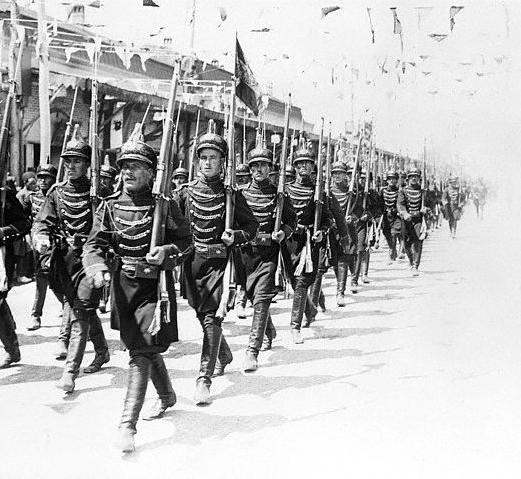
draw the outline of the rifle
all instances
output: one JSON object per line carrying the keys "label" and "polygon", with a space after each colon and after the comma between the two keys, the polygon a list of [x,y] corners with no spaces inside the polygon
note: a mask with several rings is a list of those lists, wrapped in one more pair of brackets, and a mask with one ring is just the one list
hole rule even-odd
{"label": "rifle", "polygon": [[360,156],[362,145],[363,136],[361,130],[359,133],[359,140],[356,152],[352,175],[349,187],[348,194],[348,201],[346,211],[346,219],[351,213],[352,205],[356,181],[356,177]]}
{"label": "rifle", "polygon": [[315,211],[313,229],[313,234],[315,234],[319,231],[321,223],[323,206],[323,200],[322,198],[324,190],[323,178],[322,151],[323,141],[324,119],[322,116],[321,121],[321,127],[318,147],[317,166],[317,172],[314,203],[315,201]]}
{"label": "rifle", "polygon": [[[170,195],[171,179],[170,181],[171,166],[172,140],[174,136],[174,108],[177,89],[179,78],[179,62],[176,62],[171,82],[167,109],[155,178],[152,191],[156,204],[154,209],[150,247],[151,252],[155,247],[164,245],[165,235],[166,220],[168,213],[168,199]],[[154,314],[154,318],[148,332],[153,335],[157,334],[161,327],[162,320],[166,323],[170,322],[170,305],[166,272],[162,269],[160,272],[158,290],[159,296]]]}
{"label": "rifle", "polygon": [[[330,186],[331,182],[331,171],[332,167],[331,160],[331,122],[329,122],[329,126],[326,155],[325,181],[325,187],[326,201],[328,202],[328,206],[330,206],[331,192]],[[330,262],[332,257],[330,241],[329,232],[326,236],[326,265],[330,267]]]}
{"label": "rifle", "polygon": [[[236,181],[236,161],[234,143],[234,139],[235,110],[236,106],[235,81],[231,94],[230,115],[229,113],[227,132],[228,153],[226,173],[224,185],[225,189],[225,230],[233,230]],[[226,267],[224,272],[223,281],[223,292],[218,310],[216,316],[220,318],[225,318],[227,310],[233,305],[236,288],[233,255],[230,247]]]}
{"label": "rifle", "polygon": [[198,137],[199,132],[200,118],[200,108],[198,111],[196,125],[195,133],[193,139],[193,143],[188,166],[189,176],[188,180],[191,181],[193,180],[195,173],[196,150],[196,145]]}
{"label": "rifle", "polygon": [[279,178],[277,192],[277,203],[274,229],[274,233],[276,233],[280,230],[282,222],[282,215],[285,195],[286,173],[287,154],[288,144],[288,137],[289,121],[291,109],[291,94],[289,94],[288,101],[285,106],[285,110],[284,131],[283,135],[281,156],[279,172]]}
{"label": "rifle", "polygon": [[[61,153],[63,154],[65,152],[67,143],[70,135],[73,122],[74,114],[77,99],[78,89],[77,85],[74,92],[73,100],[69,117],[68,121],[66,125],[66,128],[63,140],[62,149]],[[63,181],[64,169],[64,161],[61,155],[58,166],[57,177],[57,182]]]}
{"label": "rifle", "polygon": [[94,214],[99,200],[99,175],[100,165],[98,145],[99,145],[98,126],[98,89],[97,72],[98,52],[94,51],[94,73],[91,88],[91,103],[90,110],[89,133],[89,144],[91,148],[90,181],[91,179],[90,192],[90,197]]}

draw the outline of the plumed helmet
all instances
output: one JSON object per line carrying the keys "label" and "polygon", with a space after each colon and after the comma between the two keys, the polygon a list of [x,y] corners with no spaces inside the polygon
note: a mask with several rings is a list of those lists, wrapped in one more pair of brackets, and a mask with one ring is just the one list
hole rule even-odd
{"label": "plumed helmet", "polygon": [[389,170],[386,175],[386,177],[387,179],[394,178],[398,179],[399,178],[399,174],[394,170]]}
{"label": "plumed helmet", "polygon": [[289,179],[295,179],[296,175],[295,170],[292,166],[287,166],[285,172],[286,170],[286,178]]}
{"label": "plumed helmet", "polygon": [[338,172],[347,173],[348,171],[347,167],[345,163],[340,161],[336,161],[332,166],[331,172],[334,173],[334,172]]}
{"label": "plumed helmet", "polygon": [[100,176],[114,179],[117,174],[117,169],[110,165],[109,159],[109,155],[105,155],[104,162],[101,166],[100,171]]}
{"label": "plumed helmet", "polygon": [[314,157],[313,151],[308,146],[306,140],[304,136],[301,136],[299,143],[299,147],[295,153],[293,160],[293,165],[301,161],[308,161],[315,162]]}
{"label": "plumed helmet", "polygon": [[255,148],[251,150],[248,154],[248,166],[255,162],[264,162],[272,165],[272,152],[268,149],[266,147],[263,140],[262,135],[259,128],[257,129],[256,144]]}
{"label": "plumed helmet", "polygon": [[116,163],[120,169],[125,160],[133,160],[142,162],[155,169],[157,164],[157,156],[153,148],[144,142],[140,123],[136,123],[134,130],[126,143],[124,143],[121,149],[121,154]]}
{"label": "plumed helmet", "polygon": [[187,169],[180,167],[173,171],[172,179],[178,176],[183,176],[187,178],[189,177],[189,172]]}
{"label": "plumed helmet", "polygon": [[56,178],[57,176],[57,168],[55,167],[51,164],[42,164],[44,165],[39,165],[37,169],[37,175],[38,177],[43,176],[50,176]]}
{"label": "plumed helmet", "polygon": [[248,176],[250,175],[250,171],[248,165],[244,164],[241,164],[236,167],[236,175],[239,176]]}
{"label": "plumed helmet", "polygon": [[74,128],[73,133],[71,139],[67,142],[65,150],[60,156],[64,158],[71,157],[76,157],[84,159],[90,162],[92,149],[90,145],[79,136],[79,126],[77,123]]}
{"label": "plumed helmet", "polygon": [[421,177],[421,172],[418,168],[414,167],[413,167],[408,170],[407,175],[408,179],[411,176],[417,176]]}
{"label": "plumed helmet", "polygon": [[211,119],[208,124],[208,131],[199,138],[196,150],[198,157],[202,149],[207,148],[213,149],[219,151],[222,155],[224,159],[227,155],[228,151],[228,147],[226,142],[224,138],[215,132],[215,122]]}

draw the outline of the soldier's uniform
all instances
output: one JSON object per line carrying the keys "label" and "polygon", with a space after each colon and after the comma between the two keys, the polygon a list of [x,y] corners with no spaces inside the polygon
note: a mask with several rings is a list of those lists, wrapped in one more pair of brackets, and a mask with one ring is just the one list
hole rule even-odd
{"label": "soldier's uniform", "polygon": [[[255,238],[249,243],[241,248],[241,258],[245,269],[246,279],[246,290],[248,298],[252,301],[254,310],[244,368],[245,372],[257,370],[257,357],[262,345],[267,326],[272,321],[269,312],[270,303],[277,293],[275,283],[280,247],[278,243],[271,238],[275,225],[275,218],[277,211],[277,188],[270,183],[269,178],[259,183],[254,180],[241,192],[254,215],[259,221],[259,228]],[[297,224],[297,216],[286,198],[283,205],[281,229],[285,234],[285,239],[290,238]],[[262,142],[258,139],[256,148],[249,152],[249,165],[261,162],[271,164],[271,152],[267,149],[262,147]],[[274,327],[270,324],[270,339],[272,339]]]}
{"label": "soldier's uniform", "polygon": [[118,173],[117,169],[112,166],[108,163],[108,157],[106,157],[105,162],[100,168],[100,183],[103,189],[105,194],[111,194],[114,190],[116,183],[116,177]]}
{"label": "soldier's uniform", "polygon": [[389,254],[390,264],[396,260],[398,256],[398,250],[401,239],[402,220],[398,214],[397,202],[399,190],[398,185],[394,186],[389,181],[392,177],[398,179],[398,174],[394,171],[389,171],[387,174],[387,179],[389,183],[386,187],[381,190],[380,195],[380,204],[383,211],[382,227],[382,231],[389,247]]}
{"label": "soldier's uniform", "polygon": [[[102,326],[96,311],[101,295],[101,290],[93,288],[90,280],[86,276],[81,261],[83,247],[92,226],[93,216],[93,206],[90,196],[90,181],[85,175],[77,179],[55,184],[49,191],[45,201],[38,214],[33,226],[33,236],[36,245],[44,243],[53,245],[50,263],[49,283],[54,292],[63,294],[66,302],[59,342],[67,347],[66,364],[63,375],[57,386],[67,392],[73,392],[89,334],[95,350],[94,362],[85,371],[94,372],[99,370],[101,365],[109,361],[109,353]],[[91,148],[86,142],[74,136],[67,145],[63,157],[76,157],[88,162],[91,155]]]}
{"label": "soldier's uniform", "polygon": [[[225,230],[224,220],[226,211],[225,190],[222,178],[218,175],[212,178],[208,178],[201,174],[199,178],[185,185],[178,193],[181,208],[190,222],[195,248],[189,261],[185,265],[184,278],[187,298],[190,306],[194,308],[204,334],[199,376],[196,385],[196,404],[207,404],[209,400],[209,389],[218,356],[220,364],[217,373],[222,375],[225,366],[231,362],[233,357],[221,330],[222,318],[216,317],[223,291],[223,279],[229,252],[221,238]],[[241,246],[254,237],[258,227],[258,223],[239,190],[235,195],[234,224],[234,245]],[[228,151],[226,141],[219,135],[212,132],[213,123],[211,123],[207,134],[201,136],[197,148],[198,156],[203,149],[213,149],[219,152],[224,159]]]}
{"label": "soldier's uniform", "polygon": [[[419,183],[415,185],[408,184],[399,191],[397,202],[398,211],[403,220],[405,240],[404,247],[414,276],[418,275],[418,270],[421,259],[423,240],[426,233],[426,225],[424,220],[424,216],[427,212],[430,206],[426,201],[423,205],[424,192]],[[408,177],[415,176],[421,177],[421,172],[416,168],[412,168],[408,173]]]}
{"label": "soldier's uniform", "polygon": [[[177,327],[175,291],[169,288],[170,304],[169,321],[165,323],[166,317],[154,317],[158,298],[158,283],[161,269],[169,271],[174,268],[181,253],[187,250],[192,240],[188,222],[174,200],[170,200],[166,206],[164,243],[165,259],[160,267],[147,262],[146,256],[150,249],[153,219],[156,203],[149,186],[143,190],[134,192],[123,189],[104,199],[97,210],[93,227],[84,248],[83,264],[88,275],[93,276],[98,272],[111,272],[111,327],[120,331],[120,337],[130,355],[127,391],[120,426],[122,448],[133,448],[133,436],[136,432],[136,425],[145,397],[148,381],[151,377],[159,398],[147,419],[161,417],[166,409],[176,404],[176,397],[161,353],[167,350],[172,341],[177,341]],[[124,146],[118,162],[121,166],[125,160],[138,161],[152,169],[156,169],[157,159],[155,151],[139,138],[132,136]]]}
{"label": "soldier's uniform", "polygon": [[[368,277],[371,251],[371,247],[374,246],[375,240],[375,234],[376,222],[382,213],[379,197],[377,191],[370,187],[367,194],[366,209],[368,216],[368,220],[366,223],[366,239],[365,237],[366,247],[362,259],[362,282],[366,284],[370,282]],[[365,178],[365,172],[362,172],[361,180]]]}
{"label": "soldier's uniform", "polygon": [[0,340],[4,347],[6,355],[0,361],[0,369],[20,361],[20,353],[16,329],[16,325],[7,301],[7,296],[14,277],[15,263],[15,258],[13,250],[13,242],[22,238],[30,229],[30,220],[24,212],[23,208],[13,192],[6,188],[0,188],[0,253],[1,257],[0,272]]}
{"label": "soldier's uniform", "polygon": [[449,225],[451,237],[455,239],[457,227],[457,222],[461,219],[463,204],[464,206],[464,199],[458,182],[458,178],[453,177],[449,181],[448,187],[444,190],[442,200],[446,215]]}
{"label": "soldier's uniform", "polygon": [[[312,241],[311,236],[319,232],[312,231],[315,213],[315,184],[311,181],[311,177],[298,176],[295,181],[287,186],[287,191],[291,204],[297,215],[298,226],[291,238],[287,241],[282,249],[286,268],[294,290],[294,294],[290,324],[294,342],[298,344],[302,342],[300,331],[304,314],[306,311],[306,322],[308,326],[316,315],[316,309],[308,295],[308,289],[314,282],[319,264],[320,244]],[[322,198],[323,206],[320,227],[324,238],[332,222],[325,193]],[[302,161],[314,162],[312,151],[302,144],[296,153],[293,161],[294,165]]]}
{"label": "soldier's uniform", "polygon": [[[31,317],[32,322],[27,329],[32,331],[40,328],[42,312],[46,296],[49,283],[48,284],[49,265],[51,252],[42,255],[34,250],[35,270],[35,286],[36,284],[35,295]],[[40,189],[28,197],[31,208],[31,218],[36,218],[45,201],[48,190]],[[57,171],[53,165],[47,164],[45,165],[40,165],[37,170],[37,177],[49,177],[53,179],[53,183],[56,179]],[[63,295],[59,293],[56,296],[59,302],[63,304]]]}
{"label": "soldier's uniform", "polygon": [[179,190],[182,186],[184,184],[188,182],[189,176],[189,170],[182,167],[179,167],[173,172],[172,177],[172,182],[174,186],[175,190]]}

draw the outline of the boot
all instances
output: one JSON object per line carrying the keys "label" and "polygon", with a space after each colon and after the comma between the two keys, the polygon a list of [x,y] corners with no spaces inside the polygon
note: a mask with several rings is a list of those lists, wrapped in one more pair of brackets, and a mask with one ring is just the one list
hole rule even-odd
{"label": "boot", "polygon": [[151,378],[158,394],[158,398],[153,406],[143,418],[145,420],[149,420],[161,418],[169,407],[173,407],[176,403],[177,400],[176,395],[171,383],[163,357],[158,353],[153,356],[151,370]]}
{"label": "boot", "polygon": [[344,293],[337,293],[336,298],[338,308],[339,307],[345,307],[345,298]]}
{"label": "boot", "polygon": [[67,356],[68,346],[68,344],[66,344],[62,341],[58,341],[57,346],[56,344],[55,356],[57,360],[65,360]]}
{"label": "boot", "polygon": [[370,281],[367,275],[364,274],[362,277],[362,282],[365,284],[369,284],[370,282]]}
{"label": "boot", "polygon": [[277,334],[276,329],[272,321],[270,313],[268,311],[268,317],[267,324],[262,344],[260,351],[266,351],[271,350],[273,341],[276,337]]}
{"label": "boot", "polygon": [[56,387],[63,390],[67,393],[72,393],[75,387],[75,380],[79,373],[79,369],[82,361],[87,341],[89,329],[89,322],[85,320],[87,311],[76,309],[73,313],[71,324],[71,334],[65,368],[61,379],[57,382]]}
{"label": "boot", "polygon": [[217,358],[219,354],[222,335],[222,331],[220,325],[210,323],[203,325],[203,343],[200,362],[200,369],[199,378],[205,378],[210,386],[211,383],[211,379],[214,374]]}
{"label": "boot", "polygon": [[323,272],[319,270],[316,274],[315,279],[310,289],[309,295],[310,295],[313,306],[316,308],[319,303],[319,299],[321,291]]}
{"label": "boot", "polygon": [[252,351],[248,349],[245,354],[245,357],[243,367],[244,372],[254,372],[257,370],[258,366],[257,357],[258,353],[254,351]]}
{"label": "boot", "polygon": [[21,358],[18,340],[15,330],[16,326],[9,307],[4,298],[0,305],[0,340],[4,346],[5,350],[5,357],[0,362],[0,369],[7,368],[12,364],[20,361]]}
{"label": "boot", "polygon": [[225,371],[225,367],[232,362],[233,356],[224,336],[221,333],[221,340],[218,357],[216,363],[213,376],[211,377],[216,377],[223,376]]}
{"label": "boot", "polygon": [[323,292],[321,288],[318,303],[320,307],[322,312],[324,313],[326,312],[325,297],[324,293]]}
{"label": "boot", "polygon": [[247,298],[245,290],[241,288],[237,293],[237,297],[235,307],[237,317],[243,319],[247,317],[246,308]]}
{"label": "boot", "polygon": [[254,304],[254,310],[251,330],[249,338],[248,351],[254,353],[257,355],[261,348],[263,340],[266,334],[269,315],[270,300]]}
{"label": "boot", "polygon": [[344,295],[346,286],[348,271],[348,264],[343,261],[339,261],[336,269],[337,287],[337,298],[339,294]]}
{"label": "boot", "polygon": [[350,286],[350,290],[352,294],[357,294],[358,292],[358,281],[352,278]]}
{"label": "boot", "polygon": [[297,329],[292,329],[291,331],[292,335],[292,339],[294,344],[302,344],[304,341],[301,334],[301,331]]}
{"label": "boot", "polygon": [[311,294],[308,294],[306,303],[304,311],[304,315],[306,319],[304,322],[303,327],[306,328],[310,327],[311,323],[315,321],[318,310],[311,298]]}
{"label": "boot", "polygon": [[110,357],[107,343],[104,334],[101,322],[97,314],[93,311],[90,316],[90,339],[93,344],[95,352],[95,357],[91,364],[84,369],[84,373],[89,374],[94,373],[100,370],[103,364],[109,363]]}
{"label": "boot", "polygon": [[58,343],[55,352],[55,356],[57,360],[62,360],[66,359],[70,336],[71,328],[71,310],[68,302],[64,302],[64,305],[62,311],[62,320],[58,337]]}
{"label": "boot", "polygon": [[32,331],[37,330],[41,327],[41,318],[36,316],[32,316],[31,319],[31,323],[27,328],[28,331]]}
{"label": "boot", "polygon": [[119,429],[119,438],[118,445],[123,453],[134,451],[134,436],[136,433],[136,426],[145,398],[148,381],[151,369],[151,361],[148,357],[141,355],[136,355],[130,357],[127,388]]}
{"label": "boot", "polygon": [[297,286],[295,289],[294,294],[291,315],[290,327],[294,330],[300,330],[304,313],[307,305],[308,309],[312,303],[308,300],[307,289],[303,286]]}
{"label": "boot", "polygon": [[196,405],[201,406],[207,405],[211,403],[210,394],[210,383],[204,378],[199,378],[196,382],[196,388],[194,396],[194,401]]}

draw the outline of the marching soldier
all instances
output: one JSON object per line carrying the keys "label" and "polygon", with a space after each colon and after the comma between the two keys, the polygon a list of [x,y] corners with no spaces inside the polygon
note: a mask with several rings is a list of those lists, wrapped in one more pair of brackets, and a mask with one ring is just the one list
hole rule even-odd
{"label": "marching soldier", "polygon": [[248,165],[244,164],[241,164],[237,166],[236,171],[236,183],[238,188],[244,187],[248,185],[251,181],[251,174]]}
{"label": "marching soldier", "polygon": [[442,199],[442,203],[444,207],[450,230],[450,235],[454,240],[456,236],[457,224],[461,218],[463,205],[465,201],[461,192],[458,177],[451,177],[449,180],[449,185],[445,188]]}
{"label": "marching soldier", "polygon": [[398,256],[398,250],[401,249],[401,237],[402,221],[398,213],[397,202],[399,189],[398,186],[399,175],[396,171],[392,170],[387,172],[387,186],[381,190],[380,197],[380,203],[383,210],[382,230],[389,248],[389,264],[393,264],[396,260]]}
{"label": "marching soldier", "polygon": [[269,174],[269,180],[272,185],[276,187],[277,187],[279,180],[279,165],[277,164],[275,164]]}
{"label": "marching soldier", "polygon": [[258,224],[240,191],[236,191],[234,217],[235,229],[225,230],[224,223],[226,208],[224,185],[221,174],[228,151],[227,143],[222,137],[214,132],[214,123],[210,121],[207,134],[201,135],[197,146],[200,174],[198,178],[184,186],[178,193],[180,205],[190,223],[195,249],[185,266],[184,277],[188,302],[195,310],[204,334],[199,376],[196,382],[195,404],[204,405],[210,402],[211,377],[224,374],[224,369],[233,359],[231,351],[222,333],[221,324],[223,319],[216,316],[222,296],[224,271],[226,267],[229,247],[243,245],[255,236]]}
{"label": "marching soldier", "polygon": [[23,237],[30,229],[30,221],[24,212],[23,208],[13,192],[6,188],[0,188],[0,195],[0,338],[5,350],[5,356],[0,359],[0,370],[20,361],[20,352],[16,330],[16,325],[7,301],[7,296],[13,280],[15,267],[13,247],[13,242]]}
{"label": "marching soldier", "polygon": [[114,190],[116,183],[117,170],[108,163],[108,158],[106,158],[105,163],[101,166],[100,171],[100,186],[107,194],[111,194]]}
{"label": "marching soldier", "polygon": [[[239,249],[233,249],[236,283],[239,288],[237,292],[236,300],[234,308],[238,318],[247,318],[246,306],[247,304],[246,283],[246,272],[241,256]],[[236,167],[236,184],[238,189],[243,190],[251,183],[251,174],[248,165],[244,164],[241,164]]]}
{"label": "marching soldier", "polygon": [[189,171],[184,168],[180,167],[175,170],[174,171],[172,175],[172,181],[174,188],[175,191],[178,191],[182,186],[188,182],[189,176]]}
{"label": "marching soldier", "polygon": [[476,210],[477,217],[482,220],[483,218],[483,210],[486,203],[487,192],[487,188],[482,179],[480,177],[477,183],[472,190],[472,196],[473,200]]}
{"label": "marching soldier", "polygon": [[[43,255],[38,254],[36,251],[34,252],[36,269],[35,274],[35,279],[36,287],[34,300],[31,317],[31,324],[26,328],[30,331],[40,329],[42,312],[49,283],[48,282],[50,252]],[[46,196],[52,185],[56,182],[57,170],[53,165],[48,164],[44,165],[40,165],[37,170],[38,190],[33,194],[29,196],[32,218],[36,218],[45,201]],[[57,298],[63,306],[63,294],[57,294]]]}
{"label": "marching soldier", "polygon": [[286,242],[283,252],[287,269],[294,289],[294,294],[290,324],[293,342],[298,345],[304,342],[301,334],[302,320],[305,312],[306,316],[305,326],[309,326],[314,320],[317,310],[308,294],[308,290],[315,280],[318,267],[320,245],[324,238],[324,233],[331,226],[330,214],[325,195],[323,195],[324,208],[322,212],[320,228],[318,231],[312,231],[315,212],[314,196],[315,192],[315,185],[312,181],[312,175],[314,167],[313,152],[301,141],[301,146],[294,156],[293,165],[296,171],[296,178],[295,182],[287,186],[288,197],[297,215],[298,223],[294,234]]}
{"label": "marching soldier", "polygon": [[254,372],[257,368],[257,359],[267,328],[271,339],[273,335],[273,327],[269,311],[270,303],[277,293],[275,282],[280,245],[285,239],[290,238],[297,224],[297,217],[291,206],[285,200],[282,215],[282,225],[280,231],[274,231],[277,202],[277,188],[271,184],[268,178],[272,163],[270,150],[262,147],[261,137],[258,135],[256,148],[249,152],[248,163],[252,176],[252,182],[241,191],[248,205],[259,222],[259,229],[255,238],[248,244],[241,248],[241,256],[246,275],[246,290],[248,298],[252,301],[254,310],[247,351],[243,368],[247,372]]}
{"label": "marching soldier", "polygon": [[[332,257],[332,262],[335,266],[334,268],[337,281],[337,289],[336,300],[339,307],[345,307],[345,293],[348,271],[354,276],[357,250],[357,236],[353,221],[346,226],[346,235],[342,238],[339,231],[337,222],[335,220],[335,226],[331,229],[330,238]],[[345,219],[348,203],[349,194],[348,177],[352,170],[349,169],[344,162],[338,161],[332,167],[332,180],[331,193],[339,205],[340,211]]]}
{"label": "marching soldier", "polygon": [[119,445],[124,453],[134,451],[134,437],[139,414],[144,402],[148,381],[150,377],[159,397],[149,413],[144,419],[160,418],[166,410],[176,404],[176,396],[161,354],[167,350],[171,342],[177,341],[177,331],[175,293],[170,304],[170,322],[162,324],[158,332],[154,332],[155,311],[158,298],[159,269],[171,270],[191,242],[190,226],[174,200],[168,201],[168,213],[165,220],[165,245],[155,247],[151,252],[152,222],[156,205],[151,189],[158,158],[153,149],[139,138],[132,136],[122,149],[118,164],[121,168],[123,190],[115,193],[104,200],[97,211],[92,230],[84,247],[83,262],[87,274],[95,288],[102,288],[111,277],[111,327],[120,331],[121,340],[129,352],[129,368],[127,390],[119,430],[120,434]]}
{"label": "marching soldier", "polygon": [[62,377],[56,386],[68,393],[73,392],[89,334],[95,350],[95,359],[83,372],[90,373],[98,371],[102,365],[108,362],[110,357],[101,322],[96,312],[101,296],[101,290],[92,287],[90,279],[86,277],[81,261],[83,247],[92,226],[93,206],[90,197],[90,181],[87,176],[91,155],[91,147],[85,142],[77,137],[77,129],[62,155],[68,177],[67,181],[56,184],[50,189],[33,226],[33,234],[36,252],[44,254],[52,247],[49,281],[54,292],[63,293],[67,303],[63,317],[59,340],[59,345],[66,350],[66,363]]}
{"label": "marching soldier", "polygon": [[[381,214],[380,202],[377,191],[371,187],[367,193],[366,208],[369,215],[369,219],[366,223],[365,241],[366,245],[362,261],[362,282],[366,284],[370,283],[368,276],[371,253],[371,246],[373,246],[375,241],[375,231],[373,228],[377,219]],[[367,172],[364,170],[361,175],[361,180],[365,181]],[[370,176],[369,181],[371,181],[372,172],[368,172]]]}
{"label": "marching soldier", "polygon": [[429,206],[425,200],[424,190],[420,187],[420,180],[421,174],[420,170],[416,168],[411,168],[408,173],[408,184],[399,191],[397,202],[398,212],[404,221],[405,249],[413,276],[419,276],[418,270],[421,259],[423,241],[426,235],[427,228],[424,217],[429,210]]}

